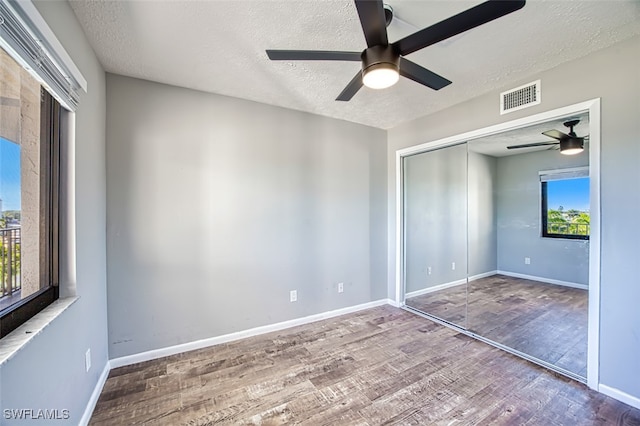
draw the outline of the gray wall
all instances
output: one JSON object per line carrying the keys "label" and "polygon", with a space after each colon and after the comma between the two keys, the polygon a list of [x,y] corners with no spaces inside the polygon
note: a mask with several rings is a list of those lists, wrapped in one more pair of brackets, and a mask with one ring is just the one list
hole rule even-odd
{"label": "gray wall", "polygon": [[468,273],[470,278],[480,274],[489,273],[498,269],[497,262],[497,252],[498,248],[497,239],[497,216],[495,188],[497,177],[496,158],[472,151],[470,142],[468,156]]}
{"label": "gray wall", "polygon": [[[389,244],[388,293],[391,298],[395,292],[395,150],[443,138],[599,97],[601,101],[601,220],[602,224],[601,259],[601,305],[600,382],[640,398],[640,363],[637,355],[640,351],[640,317],[637,306],[640,295],[637,266],[639,258],[640,227],[629,226],[640,214],[640,166],[640,145],[637,138],[640,133],[640,80],[636,77],[640,65],[640,36],[542,73],[523,77],[519,82],[431,115],[407,123],[389,131],[388,138]],[[542,104],[503,116],[499,115],[499,92],[539,79],[542,87]]]}
{"label": "gray wall", "polygon": [[[539,171],[584,166],[588,166],[589,156],[587,148],[580,154],[571,156],[561,155],[555,150],[549,150],[497,158],[497,202],[498,224],[497,236],[498,242],[498,269],[502,271],[524,274],[579,284],[588,285],[589,277],[589,242],[584,240],[575,240],[541,237],[540,222],[540,186]],[[524,264],[524,257],[529,257],[532,262],[528,265]]]}
{"label": "gray wall", "polygon": [[[406,293],[412,292],[465,279],[467,275],[467,216],[467,152],[466,143],[406,157],[404,161],[406,236],[405,250],[406,264]],[[452,270],[452,262],[456,263],[456,269]],[[430,266],[431,274],[427,274]]]}
{"label": "gray wall", "polygon": [[[75,184],[76,214],[76,257],[77,291],[80,299],[56,319],[0,369],[1,408],[30,408],[69,409],[71,417],[70,424],[78,424],[92,392],[108,359],[107,346],[105,204],[105,76],[67,2],[35,2],[36,6],[85,77],[88,82],[88,94],[83,94],[76,116]],[[87,348],[91,348],[93,366],[89,372],[85,372],[84,355]],[[4,424],[42,424],[42,421],[8,421],[3,419]]]}
{"label": "gray wall", "polygon": [[[107,219],[109,354],[113,358],[220,335],[386,298],[386,133],[382,130],[266,105],[108,74],[107,81]],[[289,303],[289,290],[298,290],[298,302]],[[344,294],[337,293],[337,282],[344,282]]]}

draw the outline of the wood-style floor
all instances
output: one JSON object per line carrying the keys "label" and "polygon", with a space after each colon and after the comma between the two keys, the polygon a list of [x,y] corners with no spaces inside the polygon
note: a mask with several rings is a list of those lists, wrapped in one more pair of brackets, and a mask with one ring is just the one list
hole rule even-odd
{"label": "wood-style floor", "polygon": [[587,358],[588,292],[584,290],[500,275],[495,275],[468,283],[468,295],[466,286],[459,286],[415,297],[407,300],[407,305],[454,323],[488,339],[512,348],[586,378]]}
{"label": "wood-style floor", "polygon": [[640,411],[589,389],[583,385],[406,311],[388,306],[382,306],[335,318],[264,335],[112,370],[91,419],[91,425],[183,425],[244,424],[370,425],[394,424],[411,425],[640,425]]}

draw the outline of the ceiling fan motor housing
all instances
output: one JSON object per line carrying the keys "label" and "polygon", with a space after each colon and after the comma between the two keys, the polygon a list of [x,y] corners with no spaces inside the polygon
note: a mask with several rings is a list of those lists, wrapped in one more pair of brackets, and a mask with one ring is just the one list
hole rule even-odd
{"label": "ceiling fan motor housing", "polygon": [[365,49],[361,54],[362,62],[362,69],[363,75],[366,74],[368,70],[380,67],[392,69],[399,73],[399,67],[400,57],[390,45],[385,46],[379,45]]}

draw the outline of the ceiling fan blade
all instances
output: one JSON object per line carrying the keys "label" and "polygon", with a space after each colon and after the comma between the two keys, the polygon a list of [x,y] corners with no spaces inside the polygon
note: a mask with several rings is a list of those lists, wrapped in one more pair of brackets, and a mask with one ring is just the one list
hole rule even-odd
{"label": "ceiling fan blade", "polygon": [[543,135],[559,140],[570,138],[570,136],[557,130],[553,129],[542,133]]}
{"label": "ceiling fan blade", "polygon": [[534,143],[518,145],[507,146],[507,149],[513,149],[526,148],[542,146],[553,145],[559,144],[559,142],[541,142],[539,143]]}
{"label": "ceiling fan blade", "polygon": [[525,0],[509,1],[503,0],[490,0],[417,32],[393,43],[394,48],[402,55],[406,55],[486,23],[506,15],[522,8],[525,4]]}
{"label": "ceiling fan blade", "polygon": [[371,47],[379,45],[388,46],[388,40],[386,28],[386,22],[383,4],[382,0],[355,0],[355,3],[368,47]]}
{"label": "ceiling fan blade", "polygon": [[444,87],[452,83],[452,82],[445,78],[413,62],[401,57],[400,60],[400,75],[410,79],[416,82],[431,88],[435,90],[439,90]]}
{"label": "ceiling fan blade", "polygon": [[362,79],[362,75],[361,71],[359,71],[339,95],[336,99],[336,101],[349,101],[358,91],[363,85]]}
{"label": "ceiling fan blade", "polygon": [[295,50],[266,50],[267,56],[272,60],[322,60],[345,61],[354,61],[361,62],[361,52],[328,51]]}

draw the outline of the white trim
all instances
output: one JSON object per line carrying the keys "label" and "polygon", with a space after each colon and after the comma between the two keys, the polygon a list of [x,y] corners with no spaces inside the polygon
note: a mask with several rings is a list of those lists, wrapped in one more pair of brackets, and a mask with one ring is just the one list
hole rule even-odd
{"label": "white trim", "polygon": [[631,395],[612,387],[600,383],[599,388],[599,392],[631,406],[635,408],[640,409],[640,398]]}
{"label": "white trim", "polygon": [[581,176],[588,176],[589,170],[589,166],[578,166],[580,167],[560,168],[561,169],[543,170],[539,171],[539,176],[545,175],[568,174],[581,174]]}
{"label": "white trim", "polygon": [[588,285],[535,276],[500,270],[491,271],[471,276],[467,279],[463,279],[450,282],[406,293],[404,296],[408,298],[430,293],[437,291],[471,282],[498,274],[512,277],[525,279],[563,286],[585,290],[588,290]]}
{"label": "white trim", "polygon": [[493,270],[487,272],[471,276],[469,276],[468,281],[469,282],[475,281],[480,279],[492,276],[497,274],[498,272],[497,270]]}
{"label": "white trim", "polygon": [[396,301],[402,301],[404,283],[403,272],[403,249],[404,239],[401,232],[403,228],[402,203],[403,199],[402,186],[402,170],[401,166],[403,157],[503,132],[546,122],[583,112],[589,112],[590,221],[589,284],[587,374],[587,383],[590,388],[597,390],[599,379],[600,284],[600,143],[600,98],[590,100],[526,117],[498,124],[402,149],[396,151]]}
{"label": "white trim", "polygon": [[76,190],[75,169],[76,121],[76,113],[64,110],[61,112],[60,133],[60,175],[59,220],[60,224],[59,241],[59,285],[60,297],[76,296],[77,292],[76,265],[76,204],[75,200]]}
{"label": "white trim", "polygon": [[498,270],[497,273],[499,274],[516,278],[520,278],[535,281],[568,287],[585,290],[588,290],[589,286],[585,284],[563,281],[549,278],[530,275],[518,273],[507,271]]}
{"label": "white trim", "polygon": [[80,297],[61,297],[46,307],[3,338],[0,347],[0,368],[9,361],[38,335],[76,302]]}
{"label": "white trim", "polygon": [[393,302],[388,299],[379,300],[317,314],[295,319],[227,334],[168,347],[156,349],[140,353],[112,359],[110,363],[111,368],[116,368],[133,364],[152,360],[193,350],[199,349],[242,339],[310,323],[375,307],[384,305]]}
{"label": "white trim", "polygon": [[388,305],[398,308],[400,308],[402,307],[402,303],[399,303],[392,299],[386,299]]}
{"label": "white trim", "polygon": [[[497,274],[498,270],[494,270],[468,277],[467,279],[463,279],[437,285],[407,293],[406,292],[405,297],[413,297],[434,292],[448,288],[464,284],[480,279],[492,276]],[[399,303],[398,307],[402,305]]]}
{"label": "white trim", "polygon": [[597,390],[599,383],[600,316],[600,286],[601,282],[600,269],[601,256],[600,199],[600,163],[601,131],[600,98],[588,102],[589,124],[590,200],[589,274],[588,323],[587,375],[587,385],[591,388]]}
{"label": "white trim", "polygon": [[[591,100],[522,118],[463,133],[461,134],[401,149],[396,152],[398,156],[402,157],[423,152],[450,145],[466,142],[475,139],[488,136],[537,124],[540,124],[580,112],[588,111],[590,114],[589,125],[590,123],[590,145],[592,137],[591,134],[592,126],[591,109],[596,103],[599,107],[599,99]],[[599,133],[597,137],[599,140]]]}
{"label": "white trim", "polygon": [[110,362],[107,361],[99,378],[88,402],[82,417],[79,422],[79,425],[84,426],[88,425],[94,410],[107,379],[111,368]]}
{"label": "white trim", "polygon": [[405,239],[403,234],[404,230],[404,206],[402,201],[404,197],[403,160],[399,150],[396,153],[396,283],[395,302],[400,306],[404,301],[404,241]]}
{"label": "white trim", "polygon": [[415,297],[418,296],[434,292],[453,287],[468,283],[467,282],[467,279],[463,279],[454,281],[433,286],[411,292],[405,294],[405,298]]}

